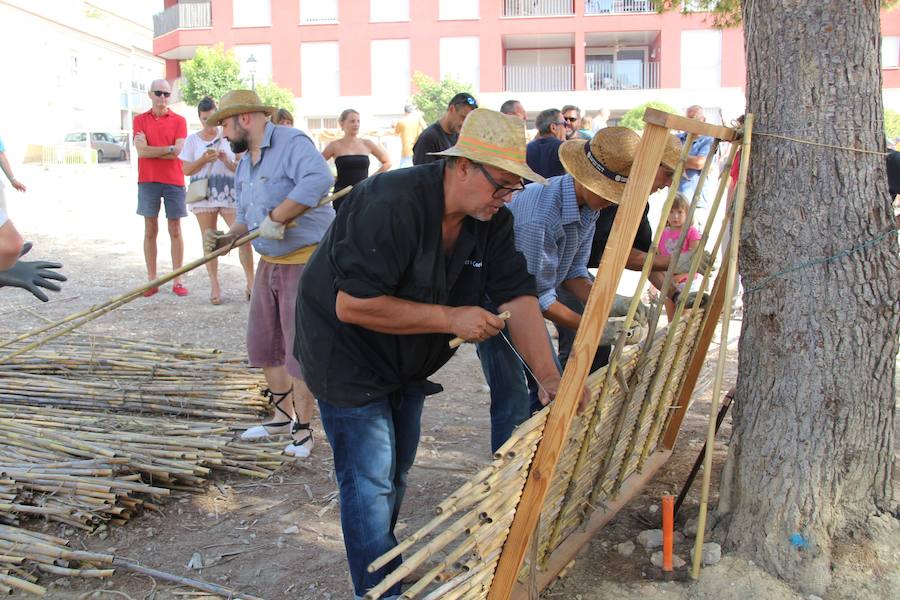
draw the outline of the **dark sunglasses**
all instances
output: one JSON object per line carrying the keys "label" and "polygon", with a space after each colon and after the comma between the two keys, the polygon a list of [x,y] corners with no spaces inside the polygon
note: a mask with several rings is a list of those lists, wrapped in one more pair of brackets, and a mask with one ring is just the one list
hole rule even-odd
{"label": "dark sunglasses", "polygon": [[495,189],[491,196],[495,199],[502,199],[508,196],[509,194],[521,191],[526,188],[520,179],[518,185],[513,187],[509,187],[499,184],[490,174],[482,164],[476,162],[472,162],[481,172],[488,181]]}
{"label": "dark sunglasses", "polygon": [[564,117],[565,121],[572,123],[576,122],[579,119],[576,117]]}
{"label": "dark sunglasses", "polygon": [[477,102],[474,97],[470,96],[453,104],[456,105],[461,105],[466,104],[471,106],[475,108],[478,108]]}
{"label": "dark sunglasses", "polygon": [[164,91],[160,90],[153,90],[152,92],[155,96],[160,97],[165,97],[167,98],[171,96],[171,92]]}

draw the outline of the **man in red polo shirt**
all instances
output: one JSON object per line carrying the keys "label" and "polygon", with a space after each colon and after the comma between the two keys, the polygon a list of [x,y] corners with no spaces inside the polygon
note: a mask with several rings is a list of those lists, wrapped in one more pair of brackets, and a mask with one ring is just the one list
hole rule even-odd
{"label": "man in red polo shirt", "polygon": [[[184,176],[181,162],[178,158],[187,134],[186,119],[167,108],[171,90],[169,83],[163,79],[152,81],[149,94],[152,104],[151,110],[135,117],[133,122],[134,144],[138,154],[138,205],[137,214],[143,216],[145,221],[144,252],[149,281],[157,279],[157,251],[158,219],[161,201],[164,202],[170,240],[173,270],[180,268],[183,262],[184,245],[179,220],[187,216],[185,200]],[[172,291],[179,296],[186,296],[188,292],[180,277],[175,279]],[[143,296],[151,296],[159,292],[158,288],[150,288]]]}

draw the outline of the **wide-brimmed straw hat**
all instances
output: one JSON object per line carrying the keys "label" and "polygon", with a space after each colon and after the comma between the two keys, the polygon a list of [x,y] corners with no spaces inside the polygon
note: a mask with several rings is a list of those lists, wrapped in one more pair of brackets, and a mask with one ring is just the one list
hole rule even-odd
{"label": "wide-brimmed straw hat", "polygon": [[445,151],[428,153],[433,155],[463,157],[475,162],[487,164],[535,182],[546,184],[546,179],[529,168],[526,162],[526,153],[527,137],[523,121],[516,117],[506,115],[486,108],[479,108],[470,112],[464,122],[456,144]]}
{"label": "wide-brimmed straw hat", "polygon": [[264,105],[255,91],[247,90],[233,90],[222,96],[217,110],[207,118],[206,123],[217,126],[224,120],[232,116],[245,113],[261,112],[271,116],[278,108],[272,106]]}
{"label": "wide-brimmed straw hat", "polygon": [[682,149],[682,144],[678,137],[673,134],[669,134],[662,158],[661,163],[674,171],[680,158],[680,156]]}
{"label": "wide-brimmed straw hat", "polygon": [[568,140],[559,147],[559,156],[565,170],[581,184],[596,194],[609,201],[618,204],[621,199],[640,141],[638,134],[629,128],[615,126],[601,129],[589,140]]}

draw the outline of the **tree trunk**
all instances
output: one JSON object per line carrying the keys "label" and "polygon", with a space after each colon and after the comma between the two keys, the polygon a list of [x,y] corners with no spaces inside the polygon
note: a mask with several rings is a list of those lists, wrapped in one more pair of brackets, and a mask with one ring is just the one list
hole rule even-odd
{"label": "tree trunk", "polygon": [[[737,390],[729,462],[731,467],[725,502],[732,511],[726,534],[726,545],[807,593],[823,594],[830,582],[832,540],[851,529],[864,530],[868,515],[895,509],[892,489],[895,403],[894,373],[900,330],[900,261],[889,198],[883,156],[779,139],[764,134],[786,135],[814,143],[885,152],[881,87],[879,1],[825,2],[814,0],[746,0],[742,1],[748,73],[748,111],[756,115],[746,209],[739,265],[745,292]],[[818,260],[853,250],[831,261]]]}

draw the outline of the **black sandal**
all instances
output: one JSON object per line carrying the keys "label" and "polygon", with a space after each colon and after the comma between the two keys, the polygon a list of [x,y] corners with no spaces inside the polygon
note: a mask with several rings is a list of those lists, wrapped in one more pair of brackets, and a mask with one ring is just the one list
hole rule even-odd
{"label": "black sandal", "polygon": [[[296,421],[292,424],[291,432],[292,440],[284,450],[286,454],[299,458],[305,458],[309,456],[314,445],[312,430],[309,423],[300,423]],[[302,435],[301,432],[307,432]]]}
{"label": "black sandal", "polygon": [[292,425],[296,421],[280,405],[286,398],[292,394],[293,390],[293,385],[287,392],[281,393],[277,393],[268,388],[262,390],[261,394],[268,399],[269,404],[273,406],[276,412],[284,416],[285,420],[275,421],[265,424],[261,424],[250,428],[242,433],[241,439],[248,440],[257,439],[273,435],[288,433],[292,432]]}

